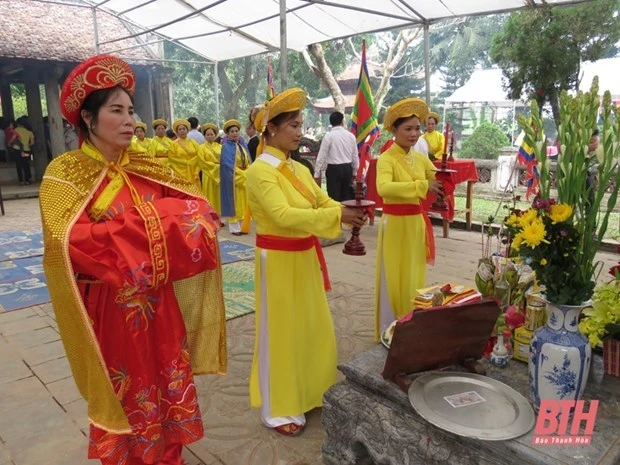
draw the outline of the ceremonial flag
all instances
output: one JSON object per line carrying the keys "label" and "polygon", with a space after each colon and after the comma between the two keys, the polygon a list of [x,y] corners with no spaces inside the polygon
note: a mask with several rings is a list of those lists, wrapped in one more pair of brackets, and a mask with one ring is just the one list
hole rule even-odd
{"label": "ceremonial flag", "polygon": [[518,151],[517,159],[520,165],[524,165],[526,168],[526,175],[525,180],[527,188],[526,199],[529,200],[531,194],[535,196],[539,190],[539,180],[540,176],[538,170],[538,162],[533,148],[529,146],[524,139]]}
{"label": "ceremonial flag", "polygon": [[276,93],[275,91],[273,75],[273,71],[270,60],[270,57],[267,57],[267,81],[266,96],[267,100],[268,100],[274,97]]}
{"label": "ceremonial flag", "polygon": [[364,40],[362,46],[362,58],[357,90],[354,107],[351,117],[351,131],[356,137],[357,144],[360,157],[360,163],[357,178],[361,179],[366,165],[370,160],[370,148],[376,139],[380,134],[369,78],[366,60],[366,45]]}

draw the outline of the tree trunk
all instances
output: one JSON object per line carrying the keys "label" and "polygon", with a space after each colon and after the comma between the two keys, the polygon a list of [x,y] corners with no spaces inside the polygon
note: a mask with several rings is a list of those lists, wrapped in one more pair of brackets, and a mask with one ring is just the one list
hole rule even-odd
{"label": "tree trunk", "polygon": [[400,31],[395,41],[390,45],[386,62],[383,68],[382,78],[374,98],[375,107],[378,114],[390,88],[390,81],[396,69],[406,52],[408,46],[415,38],[419,36],[421,29],[417,28]]}
{"label": "tree trunk", "polygon": [[252,62],[251,57],[244,57],[244,72],[243,79],[236,89],[233,89],[231,82],[226,71],[227,68],[231,62],[217,62],[217,71],[221,89],[223,96],[223,102],[224,104],[223,113],[226,120],[233,118],[241,119],[238,114],[239,110],[239,104],[241,96],[243,95],[252,79]]}
{"label": "tree trunk", "polygon": [[321,81],[329,91],[334,101],[334,111],[338,111],[344,114],[346,107],[346,102],[343,94],[330,68],[325,59],[322,46],[319,44],[313,44],[308,47],[308,52],[313,56],[316,61],[316,66],[307,54],[304,54],[304,58],[310,69]]}
{"label": "tree trunk", "polygon": [[556,89],[552,89],[549,94],[549,100],[552,110],[553,117],[557,128],[559,128],[560,121],[560,117],[559,102],[558,93]]}

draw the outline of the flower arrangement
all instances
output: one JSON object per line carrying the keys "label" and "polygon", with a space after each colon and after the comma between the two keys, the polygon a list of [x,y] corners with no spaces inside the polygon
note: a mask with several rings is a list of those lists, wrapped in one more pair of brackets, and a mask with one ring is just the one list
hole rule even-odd
{"label": "flower arrangement", "polygon": [[[607,227],[610,213],[616,205],[618,193],[617,188],[607,196],[606,188],[612,180],[615,186],[620,185],[620,171],[618,164],[620,157],[620,109],[612,104],[610,92],[605,92],[602,102],[598,94],[598,78],[594,78],[590,93],[579,92],[574,98],[563,91],[560,101],[560,122],[558,134],[560,144],[556,173],[557,198],[551,198],[552,178],[547,157],[545,138],[542,132],[543,123],[536,101],[532,102],[530,120],[520,114],[519,123],[525,133],[524,142],[533,148],[538,162],[540,191],[531,208],[525,211],[513,210],[504,222],[510,234],[511,254],[524,257],[536,273],[537,281],[546,287],[546,299],[557,304],[580,305],[589,300],[594,290],[594,281],[603,264],[594,260]],[[590,155],[588,147],[593,131],[599,127],[599,116],[602,120],[601,138],[602,156],[600,161]],[[590,171],[596,168],[597,181],[595,186],[586,181]]]}

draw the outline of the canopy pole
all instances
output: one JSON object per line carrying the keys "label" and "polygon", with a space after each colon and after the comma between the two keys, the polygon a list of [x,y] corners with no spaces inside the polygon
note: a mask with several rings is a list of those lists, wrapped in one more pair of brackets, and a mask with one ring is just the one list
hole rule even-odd
{"label": "canopy pole", "polygon": [[219,92],[218,62],[215,62],[213,70],[215,94],[216,117],[215,123],[219,129],[220,115]]}
{"label": "canopy pole", "polygon": [[99,37],[98,30],[98,24],[97,19],[96,6],[92,7],[93,21],[94,33],[95,45],[96,55],[99,55],[100,53]]}
{"label": "canopy pole", "polygon": [[286,4],[286,0],[280,0],[280,69],[281,87],[280,91],[286,90],[287,86],[287,26],[286,15],[287,11]]}
{"label": "canopy pole", "polygon": [[428,106],[430,107],[431,103],[430,80],[430,54],[429,31],[429,22],[425,20],[424,27],[424,56],[425,78],[425,99]]}

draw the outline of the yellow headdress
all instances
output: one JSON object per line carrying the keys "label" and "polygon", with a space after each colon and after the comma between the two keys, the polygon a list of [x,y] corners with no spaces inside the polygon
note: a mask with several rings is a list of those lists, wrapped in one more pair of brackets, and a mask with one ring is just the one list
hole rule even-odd
{"label": "yellow headdress", "polygon": [[282,92],[266,102],[257,114],[254,120],[254,125],[257,131],[264,132],[268,122],[278,115],[282,113],[301,110],[305,105],[307,101],[307,95],[305,91],[299,88],[291,88]]}
{"label": "yellow headdress", "polygon": [[226,134],[231,127],[236,127],[239,129],[241,129],[242,125],[238,120],[234,119],[230,119],[224,123],[223,129]]}
{"label": "yellow headdress", "polygon": [[147,126],[144,122],[136,122],[134,129],[134,132],[136,128],[142,128],[146,134]]}
{"label": "yellow headdress", "polygon": [[400,118],[404,118],[416,116],[423,122],[425,122],[429,113],[429,109],[425,101],[419,98],[407,98],[396,103],[389,107],[385,112],[383,125],[385,130],[392,131],[394,122]]}
{"label": "yellow headdress", "polygon": [[182,125],[185,126],[188,131],[190,130],[190,123],[185,119],[179,119],[173,122],[173,129],[176,134],[178,127],[178,126]]}
{"label": "yellow headdress", "polygon": [[201,126],[201,130],[203,133],[208,129],[212,129],[216,135],[218,134],[219,130],[219,129],[216,124],[212,123],[206,123]]}
{"label": "yellow headdress", "polygon": [[430,111],[432,112],[429,112],[427,118],[423,121],[425,121],[429,118],[434,118],[437,124],[440,122],[440,116],[438,113],[434,112]]}
{"label": "yellow headdress", "polygon": [[168,125],[166,120],[162,119],[155,119],[152,123],[152,128],[156,130],[157,126],[162,125],[167,129]]}

